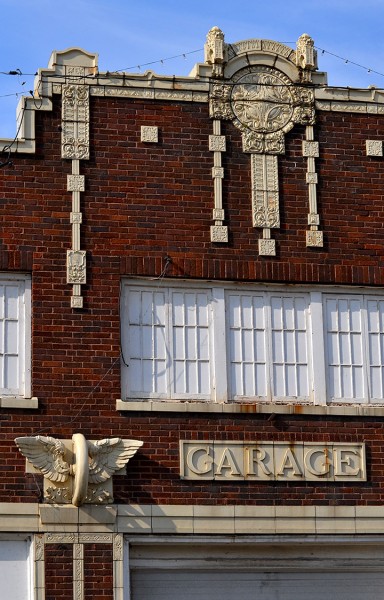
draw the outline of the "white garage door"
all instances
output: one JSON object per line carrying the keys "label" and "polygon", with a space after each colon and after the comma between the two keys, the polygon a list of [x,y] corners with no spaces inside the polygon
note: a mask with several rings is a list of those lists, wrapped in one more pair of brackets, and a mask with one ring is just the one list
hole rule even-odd
{"label": "white garage door", "polygon": [[134,573],[132,579],[132,600],[273,600],[378,600],[384,597],[384,573],[350,573],[314,572],[280,573],[276,572],[260,573],[233,573],[220,570],[216,571],[194,572],[170,571],[149,573],[144,571]]}
{"label": "white garage door", "polygon": [[222,544],[216,538],[215,543],[208,539],[205,543],[200,537],[200,543],[186,539],[183,544],[164,538],[156,544],[131,544],[129,551],[130,577],[130,600],[377,600],[384,599],[384,540],[365,543],[351,537],[343,543],[340,539],[334,541],[322,539],[309,541],[287,540],[280,537],[268,541],[243,543],[238,538]]}

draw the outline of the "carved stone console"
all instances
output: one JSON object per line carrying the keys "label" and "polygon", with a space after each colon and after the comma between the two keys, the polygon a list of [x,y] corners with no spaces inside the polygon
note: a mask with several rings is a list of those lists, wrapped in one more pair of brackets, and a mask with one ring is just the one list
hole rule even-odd
{"label": "carved stone console", "polygon": [[71,504],[78,506],[85,504],[108,504],[113,502],[112,475],[122,470],[144,442],[136,440],[123,440],[119,438],[104,439],[96,442],[87,441],[81,433],[75,433],[70,440],[62,440],[44,436],[22,437],[16,438],[15,442],[21,453],[27,460],[27,471],[41,473],[44,477],[44,499],[46,503],[61,504]]}

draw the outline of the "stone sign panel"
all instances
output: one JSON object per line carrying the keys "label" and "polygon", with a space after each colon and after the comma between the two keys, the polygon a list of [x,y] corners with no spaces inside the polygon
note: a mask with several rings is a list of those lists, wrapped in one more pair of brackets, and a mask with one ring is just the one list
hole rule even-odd
{"label": "stone sign panel", "polygon": [[196,441],[180,441],[180,475],[182,479],[195,480],[219,480],[223,481],[246,480],[319,481],[366,481],[365,445],[361,443],[352,444],[346,443],[333,443],[249,442]]}

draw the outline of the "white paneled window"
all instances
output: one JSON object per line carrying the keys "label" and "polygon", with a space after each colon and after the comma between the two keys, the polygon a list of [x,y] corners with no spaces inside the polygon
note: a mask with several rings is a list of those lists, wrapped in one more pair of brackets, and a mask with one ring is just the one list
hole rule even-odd
{"label": "white paneled window", "polygon": [[30,282],[28,278],[20,276],[14,277],[8,276],[0,276],[0,395],[7,396],[30,396],[30,350],[31,344],[30,321]]}
{"label": "white paneled window", "polygon": [[368,298],[366,302],[367,326],[369,367],[369,378],[370,394],[372,399],[377,400],[384,399],[384,300],[372,298]]}
{"label": "white paneled window", "polygon": [[383,402],[384,396],[383,370],[384,364],[384,301],[378,297],[362,294],[358,296],[330,295],[324,295],[325,327],[328,385],[328,395],[330,400],[365,402],[368,398],[371,402]]}
{"label": "white paneled window", "polygon": [[130,399],[188,400],[223,402],[282,401],[313,402],[320,405],[329,402],[369,402],[384,403],[384,299],[369,293],[353,293],[294,287],[231,285],[186,283],[169,288],[164,280],[156,285],[136,281],[124,283],[122,302],[123,398]]}
{"label": "white paneled window", "polygon": [[210,338],[212,328],[211,321],[212,298],[209,290],[167,289],[157,289],[132,287],[127,289],[125,294],[127,319],[125,319],[124,354],[128,357],[129,366],[125,374],[127,391],[131,397],[166,398],[192,398],[196,396],[203,399],[210,399],[212,388]]}
{"label": "white paneled window", "polygon": [[232,398],[284,398],[307,399],[309,395],[309,371],[307,318],[308,308],[308,298],[304,296],[287,295],[267,292],[257,294],[248,292],[240,294],[229,292],[227,296],[227,312],[231,394]]}

